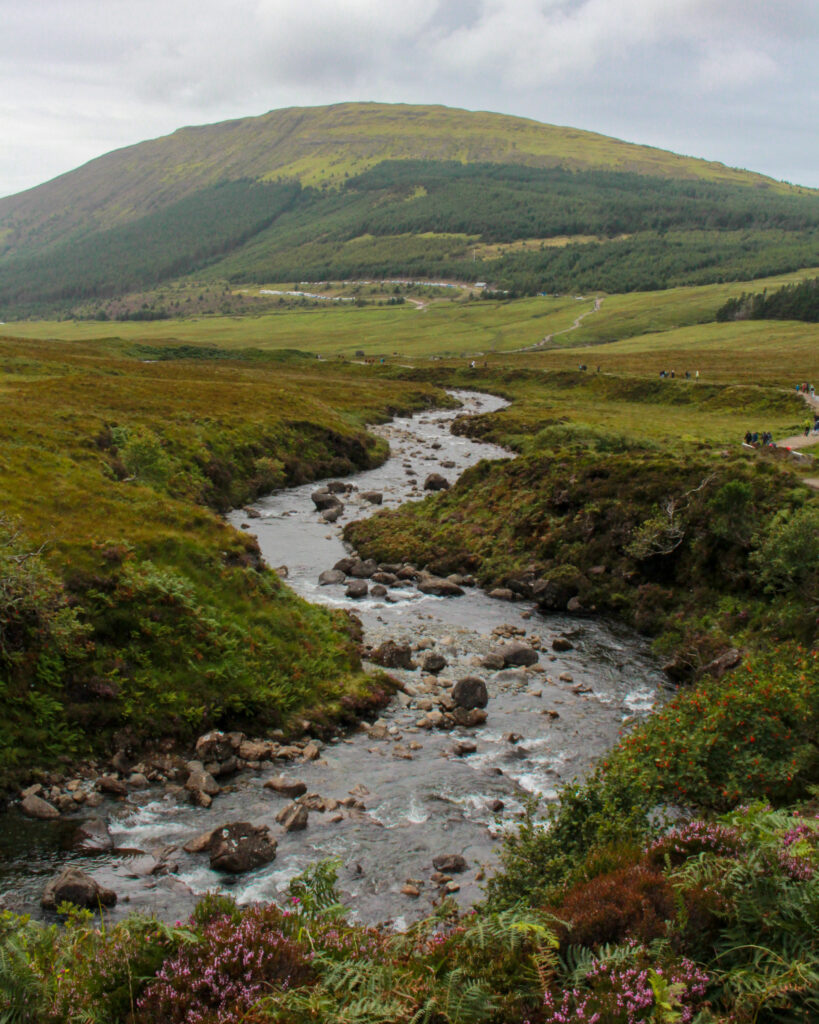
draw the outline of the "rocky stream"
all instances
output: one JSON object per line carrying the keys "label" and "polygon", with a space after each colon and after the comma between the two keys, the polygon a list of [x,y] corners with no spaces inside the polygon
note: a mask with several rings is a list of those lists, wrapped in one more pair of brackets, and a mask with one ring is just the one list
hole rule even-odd
{"label": "rocky stream", "polygon": [[[70,780],[58,793],[43,786],[29,795],[55,808],[55,814],[31,818],[15,807],[3,816],[0,840],[0,906],[41,916],[54,912],[40,905],[47,882],[66,867],[81,868],[118,897],[111,919],[135,910],[174,920],[188,915],[199,893],[223,888],[241,901],[278,899],[290,878],[318,859],[338,858],[340,886],[353,915],[363,921],[393,920],[398,928],[429,912],[432,902],[451,894],[465,906],[481,897],[481,881],[496,861],[500,835],[518,821],[529,793],[552,797],[561,783],[582,774],[615,740],[629,720],[648,713],[665,690],[664,678],[639,636],[608,623],[564,613],[543,615],[532,602],[484,594],[466,577],[436,580],[417,567],[367,565],[346,550],[340,535],[345,522],[424,496],[425,490],[453,482],[464,469],[482,459],[509,457],[504,450],[449,433],[454,411],[424,412],[374,429],[390,443],[391,457],[381,467],[329,485],[314,483],[276,493],[228,516],[232,524],[255,534],[267,564],[278,567],[290,586],[310,601],[353,609],[364,625],[364,640],[403,687],[378,719],[325,743],[307,736],[285,745],[283,737],[212,736],[201,739],[192,763],[114,765],[103,778]],[[492,411],[505,403],[490,396],[458,391],[462,414]],[[230,860],[241,843],[248,856],[239,863]],[[228,835],[229,823],[246,823]]]}

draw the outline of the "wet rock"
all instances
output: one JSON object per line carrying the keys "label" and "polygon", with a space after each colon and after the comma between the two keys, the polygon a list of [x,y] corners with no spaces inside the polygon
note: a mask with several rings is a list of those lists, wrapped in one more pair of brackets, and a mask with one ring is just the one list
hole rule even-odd
{"label": "wet rock", "polygon": [[233,749],[229,737],[224,732],[213,730],[199,737],[195,745],[196,758],[203,762],[218,762],[226,759],[232,755]]}
{"label": "wet rock", "polygon": [[185,783],[185,789],[194,794],[199,794],[203,793],[211,797],[216,795],[220,792],[220,788],[214,777],[203,768],[191,771]]}
{"label": "wet rock", "polygon": [[280,579],[287,579],[289,575],[289,568],[285,565],[281,565],[272,569],[277,575]]}
{"label": "wet rock", "polygon": [[512,601],[515,599],[515,594],[510,588],[495,588],[488,593],[489,597],[497,600]]}
{"label": "wet rock", "polygon": [[369,589],[366,579],[355,579],[350,582],[347,587],[345,593],[345,597],[356,599],[366,597]]}
{"label": "wet rock", "polygon": [[572,650],[574,646],[568,638],[561,636],[553,638],[551,646],[553,650],[559,652],[566,652]]}
{"label": "wet rock", "polygon": [[559,680],[565,682],[574,682],[573,675],[567,672],[559,674]]}
{"label": "wet rock", "polygon": [[104,775],[99,777],[96,784],[98,788],[101,792],[120,797],[127,796],[128,791],[125,783],[111,776]]}
{"label": "wet rock", "polygon": [[47,884],[41,899],[41,905],[47,909],[55,909],[65,901],[86,909],[96,909],[99,905],[112,907],[118,900],[115,892],[102,886],[93,878],[77,867],[67,867],[56,877]]}
{"label": "wet rock", "polygon": [[190,854],[204,852],[210,848],[216,835],[222,829],[230,826],[221,826],[199,834],[184,844],[183,849]]}
{"label": "wet rock", "polygon": [[532,647],[519,641],[512,641],[512,642],[502,645],[490,652],[498,655],[503,658],[504,666],[527,666],[535,664],[538,660],[538,654]]}
{"label": "wet rock", "polygon": [[322,512],[322,518],[326,523],[335,523],[343,513],[344,509],[343,505],[340,503],[333,507],[326,509]]}
{"label": "wet rock", "polygon": [[378,564],[372,559],[357,559],[353,561],[347,574],[358,579],[369,579],[374,573],[378,571]]}
{"label": "wet rock", "polygon": [[56,807],[41,797],[33,794],[23,797],[21,804],[21,810],[27,817],[44,820],[49,820],[59,818],[60,813]]}
{"label": "wet rock", "polygon": [[496,651],[491,651],[480,660],[480,666],[492,670],[502,670],[505,665],[504,659],[502,655]]}
{"label": "wet rock", "polygon": [[303,805],[294,802],[288,805],[277,814],[276,820],[282,827],[287,832],[304,830],[308,823],[309,814],[307,808]]}
{"label": "wet rock", "polygon": [[307,762],[316,761],[320,756],[320,748],[318,743],[311,741],[305,745],[302,751],[302,759]]}
{"label": "wet rock", "polygon": [[572,596],[567,602],[566,607],[566,611],[572,614],[577,614],[582,612],[585,610],[583,604],[577,596]]}
{"label": "wet rock", "polygon": [[485,723],[487,719],[487,713],[484,709],[475,708],[468,710],[461,707],[455,707],[451,716],[454,723],[465,728],[475,728]]}
{"label": "wet rock", "polygon": [[282,776],[275,776],[265,782],[263,788],[271,790],[287,798],[294,799],[306,793],[307,787],[304,782]]}
{"label": "wet rock", "polygon": [[74,834],[73,841],[76,849],[91,852],[104,852],[112,850],[114,845],[107,823],[103,819],[94,817],[87,820],[79,826]]}
{"label": "wet rock", "polygon": [[433,858],[433,865],[437,871],[447,874],[454,874],[464,872],[467,868],[467,862],[463,856],[456,854],[443,854]]}
{"label": "wet rock", "polygon": [[271,759],[278,748],[277,744],[272,741],[266,740],[243,740],[238,749],[239,757],[244,760],[257,762]]}
{"label": "wet rock", "polygon": [[440,474],[436,473],[432,473],[425,478],[424,485],[424,490],[437,491],[449,489],[450,485],[447,479]]}
{"label": "wet rock", "polygon": [[510,744],[515,745],[519,743],[523,738],[522,734],[511,732],[504,737],[505,741]]}
{"label": "wet rock", "polygon": [[422,663],[422,667],[425,672],[436,675],[446,668],[448,663],[444,656],[436,652],[432,652],[425,656]]}
{"label": "wet rock", "polygon": [[376,584],[371,587],[370,592],[371,596],[375,598],[385,598],[388,593],[387,587],[382,584]]}
{"label": "wet rock", "polygon": [[424,574],[420,579],[417,585],[419,591],[425,594],[444,597],[462,596],[464,592],[462,588],[448,580],[440,577]]}
{"label": "wet rock", "polygon": [[466,756],[477,752],[477,744],[472,741],[466,740],[458,740],[454,743],[453,752],[458,756]]}
{"label": "wet rock", "polygon": [[470,710],[474,708],[485,708],[488,702],[488,693],[485,683],[479,676],[467,676],[457,681],[451,689],[451,698],[454,704],[466,710]]}
{"label": "wet rock", "polygon": [[352,484],[343,482],[343,481],[334,480],[328,482],[323,489],[326,489],[328,492],[336,494],[343,493],[348,493],[352,490],[353,486]]}
{"label": "wet rock", "polygon": [[396,571],[396,575],[399,579],[411,581],[418,579],[421,575],[420,571],[411,565],[404,565]]}
{"label": "wet rock", "polygon": [[271,862],[275,858],[277,843],[270,837],[268,828],[264,826],[258,827],[246,822],[238,822],[224,826],[213,833],[210,848],[210,865],[212,869],[232,873],[241,873]]}
{"label": "wet rock", "polygon": [[322,572],[318,577],[318,581],[320,586],[340,584],[344,582],[346,578],[346,574],[340,570],[330,569]]}
{"label": "wet rock", "polygon": [[445,887],[447,894],[453,894],[460,891],[460,884],[454,881],[449,881],[451,882],[446,883]]}
{"label": "wet rock", "polygon": [[503,811],[505,805],[503,801],[499,799],[492,799],[487,803],[487,807],[491,812],[496,813]]}
{"label": "wet rock", "polygon": [[257,509],[250,507],[243,508],[243,512],[251,519],[257,519],[261,517],[261,513]]}
{"label": "wet rock", "polygon": [[365,491],[360,493],[360,497],[362,500],[375,505],[381,505],[383,501],[383,493],[378,491]]}
{"label": "wet rock", "polygon": [[440,466],[447,469],[455,468],[456,464],[453,460],[447,460],[445,461],[441,461]]}
{"label": "wet rock", "polygon": [[386,641],[371,653],[370,660],[386,668],[400,668],[412,670],[416,667],[412,659],[412,651],[409,645],[397,644],[391,641]]}
{"label": "wet rock", "polygon": [[311,493],[311,498],[317,510],[323,512],[332,508],[343,507],[342,503],[336,495],[325,489],[321,489]]}
{"label": "wet rock", "polygon": [[349,574],[351,567],[359,560],[352,557],[344,557],[335,563],[332,569],[343,572],[345,575]]}
{"label": "wet rock", "polygon": [[409,883],[405,883],[401,889],[401,893],[407,896],[414,898],[420,897],[420,890],[415,886]]}

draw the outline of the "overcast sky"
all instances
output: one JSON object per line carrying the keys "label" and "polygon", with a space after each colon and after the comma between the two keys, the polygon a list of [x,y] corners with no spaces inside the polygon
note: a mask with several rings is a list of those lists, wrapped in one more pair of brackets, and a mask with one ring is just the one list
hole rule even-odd
{"label": "overcast sky", "polygon": [[278,107],[356,100],[443,104],[526,116],[548,123],[569,125],[763,172],[778,178],[819,188],[819,0],[301,0],[0,0],[3,53],[0,65],[0,196],[31,187],[115,148],[171,132],[179,127],[262,113]]}

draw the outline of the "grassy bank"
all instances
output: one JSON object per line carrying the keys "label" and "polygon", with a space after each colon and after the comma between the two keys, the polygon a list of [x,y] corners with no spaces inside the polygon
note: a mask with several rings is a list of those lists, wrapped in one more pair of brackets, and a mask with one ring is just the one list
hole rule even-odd
{"label": "grassy bank", "polygon": [[353,370],[316,371],[305,357],[240,360],[169,359],[153,363],[130,357],[115,346],[0,341],[1,481],[4,497],[0,533],[2,711],[0,773],[5,784],[61,757],[72,760],[119,746],[171,738],[184,741],[211,725],[284,726],[296,713],[338,717],[369,694],[347,618],[300,601],[261,561],[254,541],[225,525],[218,513],[276,487],[370,467],[385,458],[387,448],[365,430],[365,423],[448,399],[432,387],[394,382],[375,390]]}

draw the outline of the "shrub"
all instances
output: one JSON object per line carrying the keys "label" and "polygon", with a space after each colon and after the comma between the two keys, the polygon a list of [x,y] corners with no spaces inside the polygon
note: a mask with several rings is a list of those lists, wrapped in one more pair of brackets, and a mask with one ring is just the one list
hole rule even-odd
{"label": "shrub", "polygon": [[239,1024],[254,1004],[271,991],[284,991],[310,982],[315,978],[309,949],[282,930],[282,911],[271,905],[248,908],[237,923],[228,915],[217,917],[208,923],[197,941],[180,949],[176,955],[166,960],[138,1003],[135,1021],[145,1024]]}
{"label": "shrub", "polygon": [[557,930],[563,946],[570,944],[594,947],[610,943],[620,943],[629,938],[647,942],[665,935],[667,920],[674,915],[675,906],[671,885],[660,871],[642,864],[633,864],[571,887],[554,909],[555,915],[567,923]]}

